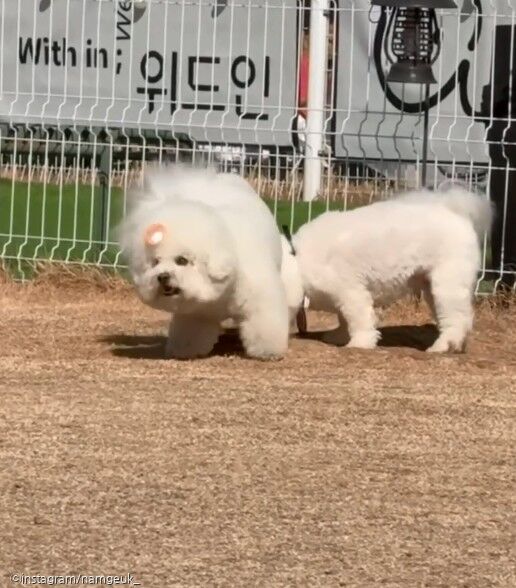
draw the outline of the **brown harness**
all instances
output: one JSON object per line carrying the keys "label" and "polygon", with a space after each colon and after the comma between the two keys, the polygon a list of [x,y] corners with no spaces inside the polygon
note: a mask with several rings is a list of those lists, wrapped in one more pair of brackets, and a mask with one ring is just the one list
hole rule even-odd
{"label": "brown harness", "polygon": [[[307,331],[307,321],[306,312],[303,298],[303,303],[297,313],[296,318],[296,323],[298,330],[301,335],[305,334]],[[289,227],[286,225],[282,225],[282,229],[285,236],[290,246],[292,256],[296,256],[296,251],[293,244],[292,240],[292,236]]]}

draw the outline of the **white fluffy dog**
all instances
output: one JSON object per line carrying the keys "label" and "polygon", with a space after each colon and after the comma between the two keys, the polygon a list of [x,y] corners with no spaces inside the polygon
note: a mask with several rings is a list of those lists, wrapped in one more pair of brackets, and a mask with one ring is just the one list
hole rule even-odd
{"label": "white fluffy dog", "polygon": [[340,327],[326,336],[327,342],[359,348],[374,348],[379,338],[374,307],[387,305],[409,292],[422,293],[432,311],[439,328],[439,336],[428,352],[463,351],[473,320],[473,295],[480,263],[480,239],[491,226],[491,206],[486,199],[467,192],[461,188],[454,187],[446,192],[438,193],[425,191],[408,193],[395,199],[376,203],[348,212],[327,212],[300,228],[293,240],[304,289],[311,308],[338,313]]}
{"label": "white fluffy dog", "polygon": [[[287,298],[282,278],[282,258],[289,245],[282,241],[273,217],[265,204],[245,180],[233,174],[219,174],[211,170],[174,167],[146,174],[146,188],[140,193],[120,229],[121,246],[128,258],[130,271],[139,296],[147,305],[172,313],[166,352],[169,357],[191,358],[209,355],[221,333],[221,323],[230,319],[238,327],[245,350],[249,356],[262,359],[281,358],[287,350],[289,325]],[[289,296],[290,305],[295,309],[299,304],[293,297],[291,286]]]}

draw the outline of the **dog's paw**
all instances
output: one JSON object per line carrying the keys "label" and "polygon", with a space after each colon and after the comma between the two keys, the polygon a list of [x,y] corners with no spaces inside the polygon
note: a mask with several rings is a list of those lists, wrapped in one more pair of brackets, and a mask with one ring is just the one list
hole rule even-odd
{"label": "dog's paw", "polygon": [[282,359],[287,352],[288,346],[288,341],[284,343],[282,342],[271,342],[267,343],[259,340],[253,341],[244,341],[244,348],[247,356],[251,358],[266,361],[273,361]]}
{"label": "dog's paw", "polygon": [[376,348],[378,340],[380,337],[380,333],[375,330],[374,331],[370,331],[355,333],[351,338],[346,346],[346,347],[350,348],[365,349],[372,349]]}
{"label": "dog's paw", "polygon": [[279,361],[283,359],[286,353],[277,353],[272,351],[260,350],[261,351],[245,350],[249,358],[256,359],[262,361]]}
{"label": "dog's paw", "polygon": [[288,317],[286,312],[278,317],[273,314],[262,316],[253,316],[251,320],[247,320],[240,325],[240,336],[247,356],[255,359],[266,360],[277,360],[282,358],[288,351]]}
{"label": "dog's paw", "polygon": [[454,341],[446,338],[440,337],[434,342],[434,344],[426,350],[429,353],[446,353],[450,352],[455,353],[465,353],[467,341],[466,340],[458,341]]}

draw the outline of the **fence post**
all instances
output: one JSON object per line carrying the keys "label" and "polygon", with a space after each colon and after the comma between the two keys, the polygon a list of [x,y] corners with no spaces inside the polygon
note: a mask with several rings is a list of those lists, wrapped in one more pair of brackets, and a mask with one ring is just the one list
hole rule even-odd
{"label": "fence post", "polygon": [[306,133],[304,170],[303,200],[308,201],[313,200],[317,195],[320,189],[322,170],[322,161],[320,155],[323,143],[325,99],[327,60],[328,18],[329,0],[312,0],[310,10],[309,59],[309,78]]}
{"label": "fence post", "polygon": [[98,170],[99,188],[96,197],[96,203],[94,223],[94,228],[95,232],[94,236],[96,244],[98,248],[98,264],[102,261],[101,257],[108,245],[108,230],[107,221],[108,217],[109,185],[109,179],[111,174],[112,158],[112,144],[107,144],[107,137],[100,153],[99,169]]}

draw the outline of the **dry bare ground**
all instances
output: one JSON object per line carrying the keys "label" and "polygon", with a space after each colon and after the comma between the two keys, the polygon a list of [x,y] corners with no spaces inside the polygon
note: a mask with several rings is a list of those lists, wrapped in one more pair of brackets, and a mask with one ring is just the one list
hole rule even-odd
{"label": "dry bare ground", "polygon": [[[420,351],[435,335],[432,326],[384,330],[384,347],[367,353],[329,347],[317,340],[293,340],[287,359],[272,364],[242,358],[236,341],[227,338],[211,358],[193,362],[164,361],[162,356],[166,317],[144,308],[126,287],[75,279],[54,288],[50,279],[30,286],[0,284],[0,469],[0,583],[12,587],[8,574],[132,574],[144,587],[199,586],[249,587],[338,586],[515,587],[516,309],[480,307],[475,331],[467,355],[431,356]],[[386,323],[424,324],[428,317],[410,302],[387,314]],[[310,316],[312,329],[325,325],[321,317]]]}

